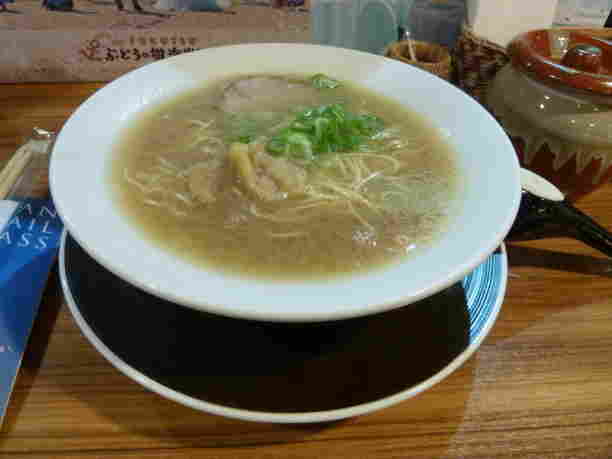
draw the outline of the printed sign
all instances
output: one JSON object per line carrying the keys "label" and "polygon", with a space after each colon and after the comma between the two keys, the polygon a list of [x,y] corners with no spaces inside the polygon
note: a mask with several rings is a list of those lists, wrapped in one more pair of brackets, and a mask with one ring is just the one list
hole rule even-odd
{"label": "printed sign", "polygon": [[[310,17],[305,1],[287,1],[270,3],[230,0],[119,0],[105,2],[78,0],[24,0],[0,0],[0,82],[83,81],[110,81],[123,74],[151,62],[204,48],[243,43],[284,42],[310,42]],[[6,10],[3,14],[1,4]]]}

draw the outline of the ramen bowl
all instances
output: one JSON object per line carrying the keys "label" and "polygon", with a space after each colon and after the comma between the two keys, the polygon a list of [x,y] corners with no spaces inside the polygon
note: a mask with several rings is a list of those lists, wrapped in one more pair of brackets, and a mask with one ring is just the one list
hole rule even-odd
{"label": "ramen bowl", "polygon": [[[475,101],[445,81],[424,71],[381,56],[338,48],[304,44],[250,44],[206,49],[159,61],[130,72],[104,87],[82,104],[67,121],[57,138],[50,167],[50,185],[57,209],[71,235],[89,255],[108,270],[143,291],[176,304],[223,316],[271,322],[320,322],[365,316],[401,307],[432,295],[459,281],[485,260],[501,243],[514,221],[520,200],[520,182],[519,165],[512,145],[498,123]],[[115,157],[114,147],[123,132],[144,110],[220,78],[249,73],[288,74],[325,74],[337,79],[354,83],[390,98],[421,115],[432,123],[452,146],[461,181],[458,200],[453,201],[448,229],[430,246],[397,263],[345,276],[277,281],[230,274],[194,264],[153,243],[125,217],[116,200],[108,178]]]}

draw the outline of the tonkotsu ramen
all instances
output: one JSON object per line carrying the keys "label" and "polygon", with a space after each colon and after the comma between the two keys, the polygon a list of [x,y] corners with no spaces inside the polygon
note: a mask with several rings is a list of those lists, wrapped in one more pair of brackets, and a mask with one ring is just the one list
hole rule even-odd
{"label": "tonkotsu ramen", "polygon": [[340,275],[384,267],[430,245],[449,228],[449,210],[460,189],[460,177],[451,146],[430,121],[390,99],[363,88],[324,76],[267,75],[238,75],[183,94],[138,116],[126,129],[116,146],[111,181],[122,212],[149,240],[191,262],[230,273],[274,279],[309,279]]}

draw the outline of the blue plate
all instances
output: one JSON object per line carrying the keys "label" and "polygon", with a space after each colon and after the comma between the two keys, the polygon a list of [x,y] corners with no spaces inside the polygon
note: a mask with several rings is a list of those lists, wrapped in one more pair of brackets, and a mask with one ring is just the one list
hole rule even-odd
{"label": "blue plate", "polygon": [[68,305],[79,327],[92,344],[118,369],[147,388],[176,401],[200,410],[232,417],[267,422],[310,422],[338,419],[373,411],[409,398],[439,382],[462,364],[476,350],[491,328],[499,312],[506,288],[507,260],[503,246],[461,282],[427,299],[405,307],[371,316],[334,322],[299,324],[268,323],[222,317],[179,306],[143,292],[110,273],[89,257],[69,235],[65,235],[60,252],[60,274]]}

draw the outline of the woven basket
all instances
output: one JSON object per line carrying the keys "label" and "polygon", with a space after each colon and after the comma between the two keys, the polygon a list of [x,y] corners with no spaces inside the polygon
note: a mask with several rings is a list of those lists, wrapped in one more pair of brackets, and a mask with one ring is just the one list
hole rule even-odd
{"label": "woven basket", "polygon": [[442,46],[436,44],[412,40],[413,49],[416,56],[416,60],[410,58],[409,44],[408,41],[401,41],[391,44],[387,49],[386,56],[420,68],[438,76],[448,81],[451,81],[452,67],[452,61],[450,53],[448,49]]}
{"label": "woven basket", "polygon": [[480,102],[484,104],[488,87],[498,71],[510,61],[504,47],[477,36],[472,31],[470,27],[464,24],[460,35],[456,44],[453,57],[456,75],[455,84]]}

